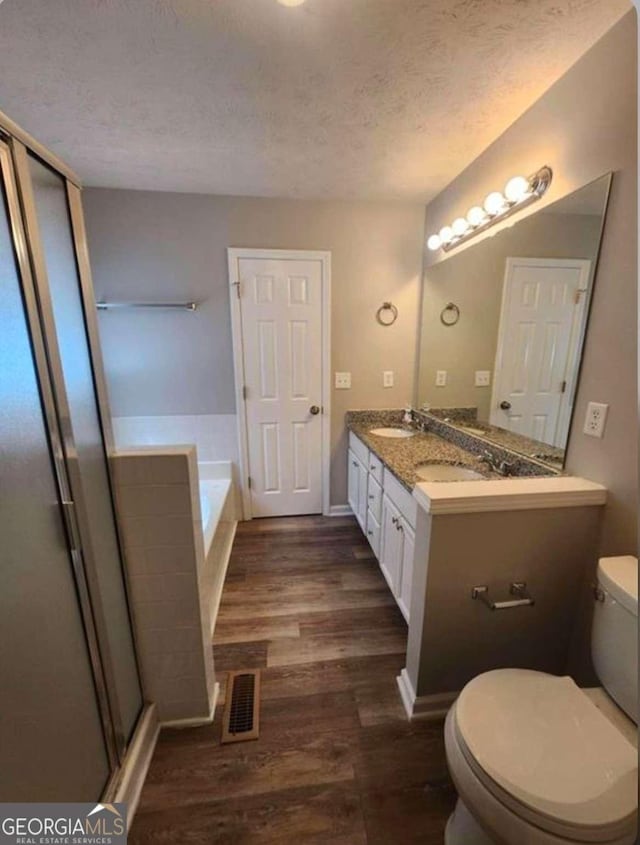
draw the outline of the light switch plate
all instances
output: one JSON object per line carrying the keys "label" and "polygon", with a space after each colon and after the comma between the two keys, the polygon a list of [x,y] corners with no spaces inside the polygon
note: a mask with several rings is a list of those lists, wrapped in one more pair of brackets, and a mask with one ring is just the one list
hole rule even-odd
{"label": "light switch plate", "polygon": [[475,386],[480,387],[490,386],[491,380],[491,371],[478,370],[480,371],[475,371]]}
{"label": "light switch plate", "polygon": [[335,372],[335,389],[351,389],[351,372]]}
{"label": "light switch plate", "polygon": [[435,385],[439,387],[446,386],[447,382],[447,371],[441,370],[436,371],[436,376]]}
{"label": "light switch plate", "polygon": [[394,371],[383,371],[383,388],[392,388],[394,385]]}
{"label": "light switch plate", "polygon": [[599,438],[603,437],[609,405],[590,401],[587,408],[583,432],[587,435]]}

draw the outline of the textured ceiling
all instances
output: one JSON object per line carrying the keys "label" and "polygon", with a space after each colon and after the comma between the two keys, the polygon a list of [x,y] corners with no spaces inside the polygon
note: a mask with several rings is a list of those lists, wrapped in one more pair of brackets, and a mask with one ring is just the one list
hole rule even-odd
{"label": "textured ceiling", "polygon": [[89,185],[268,196],[428,200],[446,185],[578,59],[631,5],[630,0],[309,0],[298,8],[284,8],[272,0],[4,0],[0,6],[0,108],[69,163]]}

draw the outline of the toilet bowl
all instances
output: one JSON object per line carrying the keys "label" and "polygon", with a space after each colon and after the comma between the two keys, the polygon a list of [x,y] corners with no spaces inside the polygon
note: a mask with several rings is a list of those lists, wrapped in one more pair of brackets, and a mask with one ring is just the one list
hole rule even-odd
{"label": "toilet bowl", "polygon": [[[628,576],[638,569],[635,558],[602,560],[599,566],[592,648],[601,680],[611,681],[611,690],[582,691],[572,679],[524,669],[502,669],[484,673],[467,684],[448,714],[445,726],[445,742],[448,766],[460,798],[446,828],[446,845],[555,845],[562,843],[606,843],[610,845],[635,845],[637,833],[637,744],[634,721],[637,717],[637,578]],[[611,630],[616,632],[617,646],[614,650]],[[609,662],[604,653],[615,651]],[[624,596],[617,591],[624,582]],[[635,589],[635,606],[630,599]]]}

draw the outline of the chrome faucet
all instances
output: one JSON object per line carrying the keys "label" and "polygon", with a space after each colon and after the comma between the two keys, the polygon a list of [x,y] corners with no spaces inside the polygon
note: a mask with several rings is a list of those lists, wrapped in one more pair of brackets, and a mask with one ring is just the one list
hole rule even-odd
{"label": "chrome faucet", "polygon": [[505,461],[507,460],[498,461],[494,458],[493,454],[487,450],[485,450],[478,456],[478,460],[483,463],[487,464],[490,469],[500,475],[505,476],[511,476],[513,469],[513,463]]}

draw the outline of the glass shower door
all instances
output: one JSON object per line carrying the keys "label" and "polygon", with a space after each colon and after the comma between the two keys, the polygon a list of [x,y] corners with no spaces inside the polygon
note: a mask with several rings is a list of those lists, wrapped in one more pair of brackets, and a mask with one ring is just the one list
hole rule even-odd
{"label": "glass shower door", "polygon": [[15,185],[7,146],[0,141],[0,572],[0,801],[92,801],[102,794],[113,768],[107,750],[93,659],[87,642],[91,637],[79,598],[83,588],[79,555],[72,549],[61,500],[68,497],[51,390],[48,381],[42,343],[35,322],[37,317],[25,254]]}
{"label": "glass shower door", "polygon": [[81,538],[102,654],[118,748],[121,755],[132,734],[143,703],[117,533],[104,438],[94,377],[94,366],[87,331],[65,180],[33,155],[29,153],[17,157],[25,215],[47,343],[49,349],[69,468],[71,485],[78,510]]}

